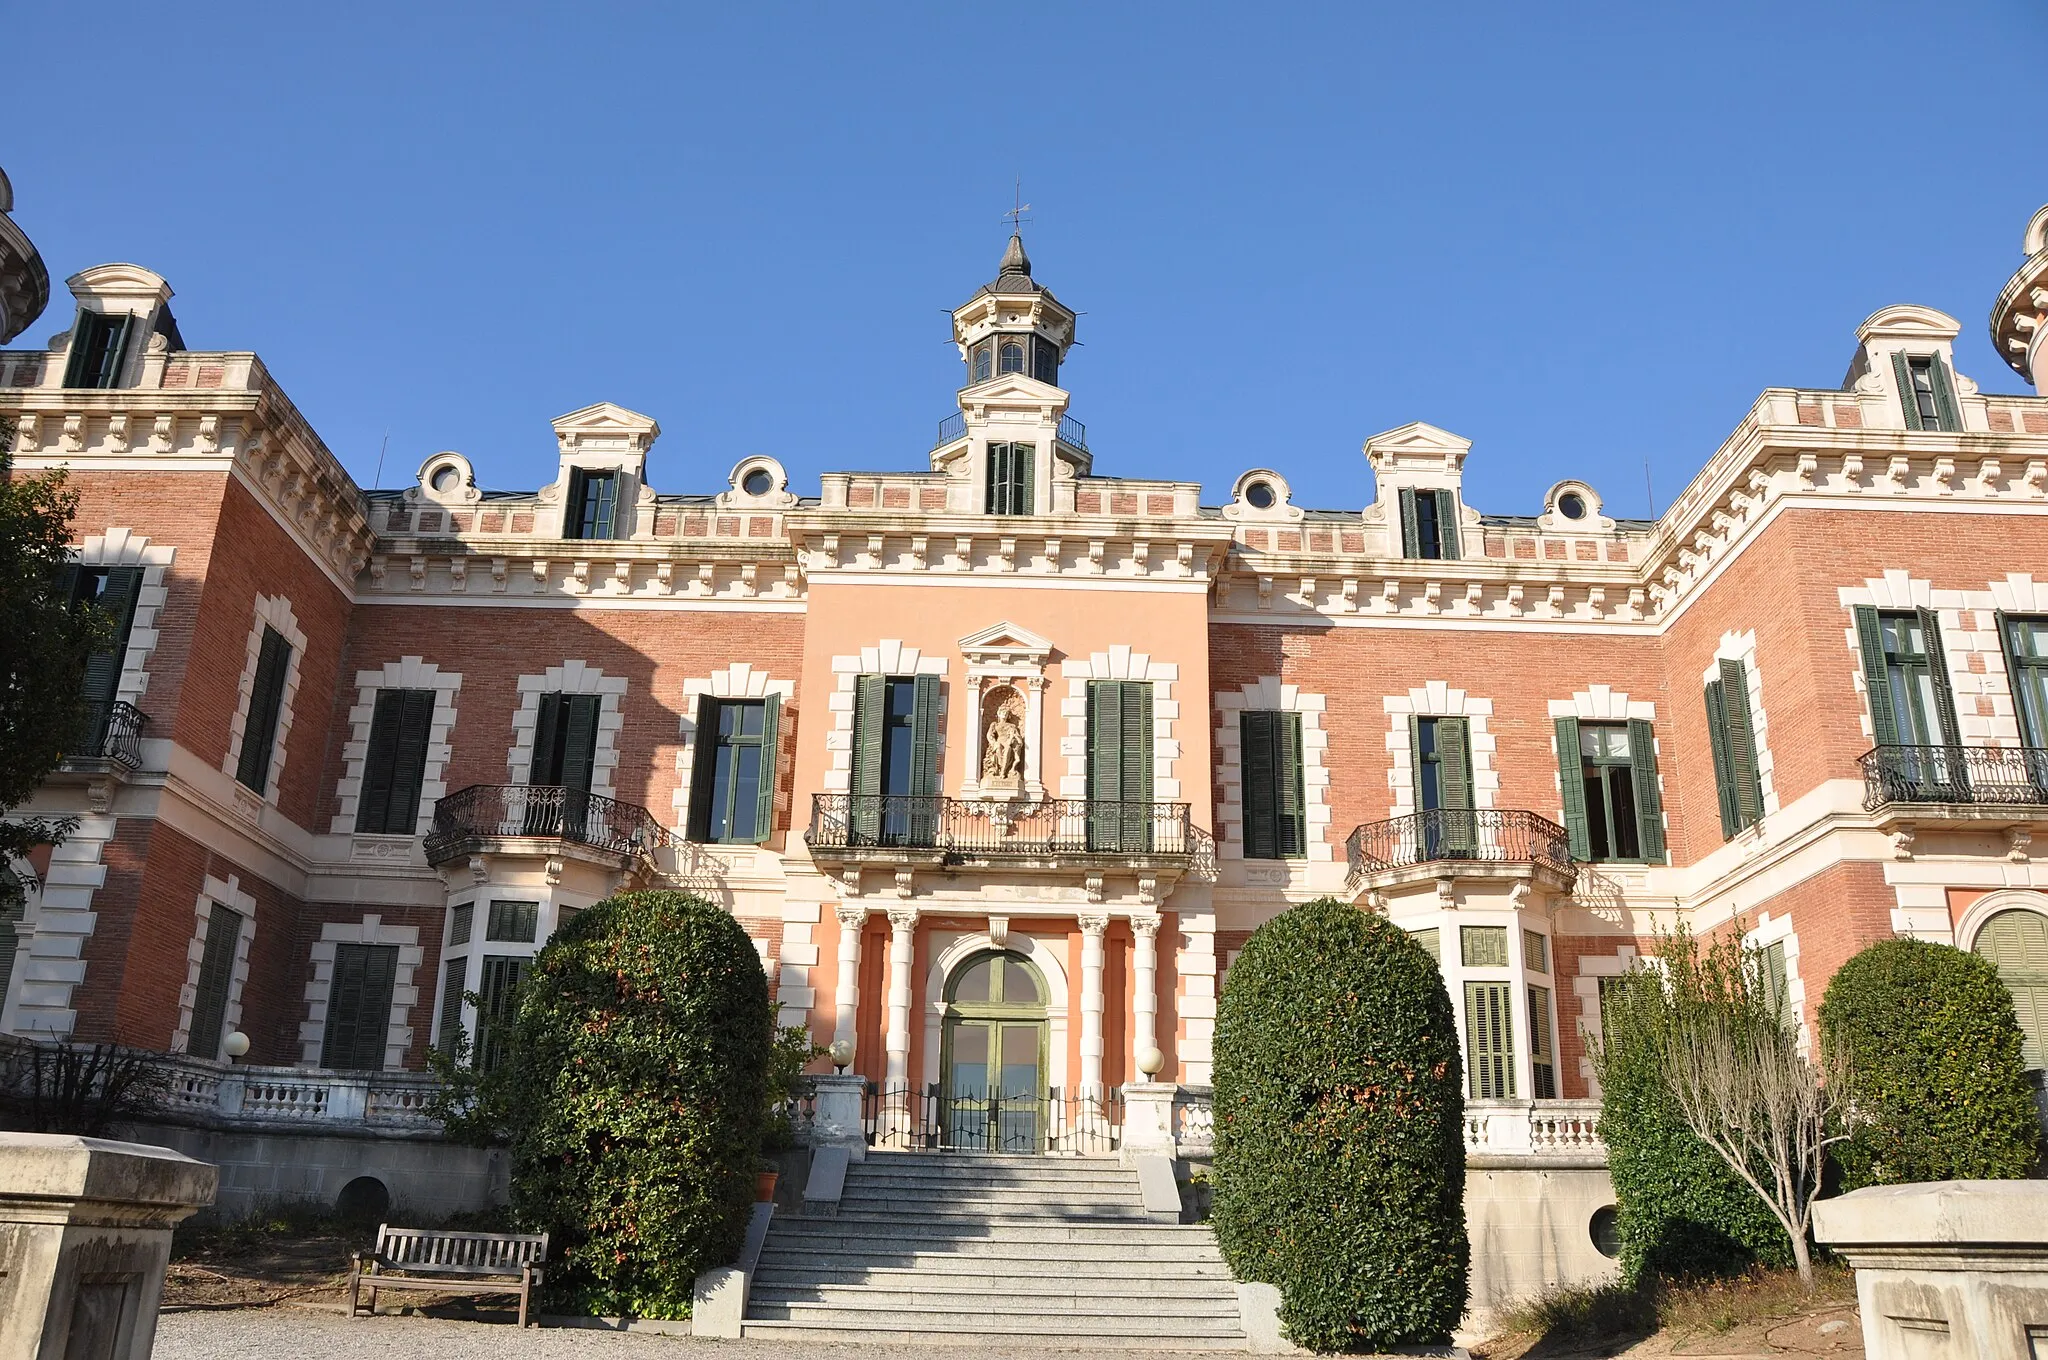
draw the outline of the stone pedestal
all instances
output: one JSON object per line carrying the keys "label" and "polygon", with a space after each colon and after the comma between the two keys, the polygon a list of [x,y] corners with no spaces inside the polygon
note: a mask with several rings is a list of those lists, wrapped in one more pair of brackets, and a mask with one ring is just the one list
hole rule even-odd
{"label": "stone pedestal", "polygon": [[851,1160],[864,1160],[867,1143],[862,1121],[863,1077],[851,1074],[835,1074],[815,1078],[816,1101],[810,1143],[814,1148],[837,1147],[846,1149]]}
{"label": "stone pedestal", "polygon": [[2028,1181],[1951,1181],[1867,1188],[1814,1205],[1814,1237],[1844,1257],[1855,1271],[1866,1355],[1875,1360],[2032,1360],[2048,1342],[2048,1182]]}
{"label": "stone pedestal", "polygon": [[1173,1083],[1128,1083],[1122,1088],[1124,1099],[1124,1122],[1119,1156],[1126,1165],[1134,1164],[1137,1158],[1145,1156],[1162,1156],[1170,1159],[1178,1155],[1173,1106],[1178,1087]]}
{"label": "stone pedestal", "polygon": [[215,1200],[217,1168],[160,1147],[70,1136],[0,1133],[0,1356],[8,1360],[149,1360],[174,1225]]}

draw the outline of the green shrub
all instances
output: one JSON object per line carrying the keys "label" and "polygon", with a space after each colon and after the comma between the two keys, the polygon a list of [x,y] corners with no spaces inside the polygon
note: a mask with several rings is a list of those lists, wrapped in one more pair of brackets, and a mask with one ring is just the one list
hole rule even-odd
{"label": "green shrub", "polygon": [[1602,1089],[1601,1134],[1608,1148],[1610,1174],[1615,1189],[1623,1281],[1633,1285],[1653,1280],[1740,1275],[1756,1264],[1782,1268],[1793,1261],[1789,1238],[1761,1199],[1714,1149],[1692,1134],[1665,1080],[1660,1053],[1672,1027],[1694,1007],[1712,1004],[1682,988],[1668,994],[1662,973],[1639,967],[1612,985],[1603,998],[1603,1036],[1595,1057]]}
{"label": "green shrub", "polygon": [[2040,1121],[2021,1057],[2023,1039],[2010,994],[1990,961],[1954,948],[1908,938],[1875,943],[1850,959],[1833,975],[1819,1012],[1822,1048],[1845,1061],[1854,1109],[1851,1138],[1835,1150],[1845,1191],[1868,1185],[1938,1180],[2021,1178],[2031,1174],[2039,1151]]}
{"label": "green shrub", "polygon": [[512,1148],[512,1209],[519,1222],[553,1236],[542,1303],[557,1312],[687,1318],[696,1274],[737,1259],[749,1217],[763,1130],[772,1024],[765,974],[748,936],[729,914],[696,896],[672,892],[637,892],[615,896],[581,913],[543,948],[521,992],[501,1088]]}
{"label": "green shrub", "polygon": [[1291,1339],[1318,1350],[1368,1349],[1446,1341],[1465,1308],[1469,1249],[1464,1217],[1463,1078],[1452,1008],[1435,963],[1424,949],[1385,919],[1328,898],[1292,909],[1259,928],[1233,963],[1219,1009],[1215,1047],[1216,1189],[1212,1217],[1220,1246],[1238,1278],[1274,1284],[1282,1292],[1281,1320]]}

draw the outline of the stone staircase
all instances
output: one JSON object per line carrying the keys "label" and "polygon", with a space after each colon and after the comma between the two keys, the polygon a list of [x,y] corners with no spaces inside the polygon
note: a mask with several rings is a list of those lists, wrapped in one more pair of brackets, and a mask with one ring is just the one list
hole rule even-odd
{"label": "stone staircase", "polygon": [[1113,1159],[878,1152],[850,1166],[837,1216],[776,1215],[771,1224],[751,1290],[743,1336],[815,1340],[1010,1344],[1026,1337],[1063,1348],[1245,1349],[1234,1283],[1208,1228],[1157,1221],[1143,1209],[1136,1172]]}

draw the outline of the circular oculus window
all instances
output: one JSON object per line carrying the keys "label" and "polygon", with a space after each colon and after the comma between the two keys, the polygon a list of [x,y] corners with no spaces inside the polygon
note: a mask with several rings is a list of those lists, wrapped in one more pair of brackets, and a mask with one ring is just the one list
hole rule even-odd
{"label": "circular oculus window", "polygon": [[1245,488],[1244,500],[1255,509],[1264,510],[1272,507],[1277,499],[1271,483],[1262,480],[1253,482]]}
{"label": "circular oculus window", "polygon": [[772,474],[766,468],[756,467],[748,471],[741,480],[741,489],[748,495],[756,497],[765,496],[773,489],[774,481]]}
{"label": "circular oculus window", "polygon": [[432,472],[429,485],[434,491],[446,494],[456,490],[460,482],[460,473],[458,468],[451,464],[444,464]]}
{"label": "circular oculus window", "polygon": [[1557,503],[1558,512],[1567,519],[1576,520],[1582,519],[1586,515],[1587,507],[1584,498],[1576,492],[1567,492],[1559,497]]}

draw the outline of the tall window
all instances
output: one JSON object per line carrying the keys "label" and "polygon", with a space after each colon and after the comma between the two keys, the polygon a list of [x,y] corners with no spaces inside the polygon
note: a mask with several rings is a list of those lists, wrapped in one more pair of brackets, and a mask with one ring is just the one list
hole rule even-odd
{"label": "tall window", "polygon": [[935,833],[939,783],[937,715],[938,676],[897,677],[875,674],[860,676],[856,689],[854,748],[850,781],[852,833],[861,843],[930,844]]}
{"label": "tall window", "polygon": [[1705,686],[1708,727],[1724,839],[1760,821],[1763,814],[1762,792],[1745,666],[1740,660],[1724,659],[1718,663],[1718,678]]}
{"label": "tall window", "polygon": [[697,739],[691,798],[691,839],[720,843],[760,843],[772,832],[776,759],[780,720],[780,698],[740,701],[705,697],[698,700]]}
{"label": "tall window", "polygon": [[1089,843],[1090,849],[1131,852],[1151,848],[1153,780],[1153,691],[1150,682],[1092,681],[1088,683],[1088,757]]}
{"label": "tall window", "polygon": [[2048,619],[2001,616],[1999,622],[2008,665],[2009,681],[2017,712],[2022,743],[2031,748],[2048,748]]}
{"label": "tall window", "polygon": [[1950,744],[1955,738],[1954,703],[1941,647],[1939,627],[1931,611],[1878,611],[1860,607],[1856,612],[1877,745],[1934,746]]}
{"label": "tall window", "polygon": [[347,1070],[380,1070],[384,1068],[399,948],[394,945],[338,944],[336,948],[320,1062],[324,1067]]}
{"label": "tall window", "polygon": [[1025,346],[1022,340],[1004,340],[999,344],[998,361],[999,371],[1003,373],[1023,373],[1025,369]]}
{"label": "tall window", "polygon": [[209,910],[186,1053],[199,1058],[215,1059],[219,1057],[243,921],[243,915],[220,903],[212,903]]}
{"label": "tall window", "polygon": [[1652,723],[1644,719],[1620,723],[1584,723],[1566,717],[1555,724],[1565,816],[1574,858],[1583,861],[1661,862],[1666,854]]}
{"label": "tall window", "polygon": [[993,359],[994,341],[984,340],[974,346],[971,352],[970,369],[972,383],[981,383],[989,380],[993,373]]}
{"label": "tall window", "polygon": [[1411,760],[1417,812],[1424,814],[1418,850],[1429,858],[1469,854],[1475,839],[1472,812],[1473,800],[1468,720],[1461,717],[1415,717],[1410,719]]}
{"label": "tall window", "polygon": [[1401,489],[1399,498],[1404,557],[1415,559],[1456,559],[1460,557],[1455,494],[1447,489]]}
{"label": "tall window", "polygon": [[617,505],[618,475],[615,471],[574,469],[570,477],[563,535],[571,539],[610,539],[614,537]]}
{"label": "tall window", "polygon": [[999,515],[1030,515],[1033,511],[1035,445],[997,442],[987,447],[987,513]]}
{"label": "tall window", "polygon": [[540,697],[529,779],[533,785],[562,786],[586,792],[591,788],[601,696],[552,693]]}
{"label": "tall window", "polygon": [[437,1046],[443,1054],[451,1055],[455,1052],[461,1017],[467,957],[456,957],[445,960],[437,1041]]}
{"label": "tall window", "polygon": [[237,769],[237,781],[260,794],[266,792],[274,751],[274,745],[292,649],[283,637],[267,625],[263,631]]}
{"label": "tall window", "polygon": [[1051,385],[1057,385],[1059,358],[1059,351],[1056,345],[1042,337],[1035,340],[1032,377]]}
{"label": "tall window", "polygon": [[1300,714],[1254,710],[1240,715],[1240,737],[1245,858],[1255,859],[1300,859],[1306,855],[1305,806]]}
{"label": "tall window", "polygon": [[1532,985],[1527,987],[1533,1094],[1534,1099],[1556,1099],[1555,1065],[1552,1044],[1550,989]]}
{"label": "tall window", "polygon": [[1936,355],[1907,355],[1895,352],[1893,358],[1894,370],[1907,427],[1914,430],[1943,431],[1960,431],[1962,426],[1947,365]]}
{"label": "tall window", "polygon": [[106,644],[88,656],[82,686],[83,696],[88,706],[88,728],[77,744],[77,754],[96,757],[105,753],[105,739],[126,656],[142,574],[139,567],[97,567],[73,565],[65,569],[62,587],[74,604],[95,606],[107,614],[113,627]]}
{"label": "tall window", "polygon": [[523,956],[486,956],[483,960],[473,1064],[480,1071],[491,1071],[503,1057],[507,1042],[505,1033],[517,1012],[517,992],[531,966],[531,959]]}
{"label": "tall window", "polygon": [[135,318],[128,314],[109,314],[81,309],[74,325],[63,386],[72,388],[111,389],[118,385],[129,337]]}
{"label": "tall window", "polygon": [[416,829],[427,748],[437,696],[433,690],[379,690],[373,713],[357,810],[356,831],[362,833],[411,835]]}
{"label": "tall window", "polygon": [[1505,982],[1474,982],[1465,983],[1468,1062],[1471,1098],[1486,1100],[1514,1099],[1516,1093],[1515,1066],[1512,1031],[1512,984]]}

